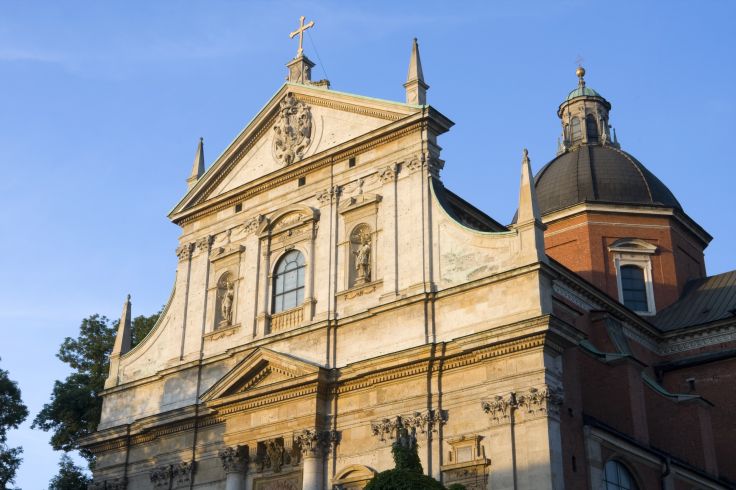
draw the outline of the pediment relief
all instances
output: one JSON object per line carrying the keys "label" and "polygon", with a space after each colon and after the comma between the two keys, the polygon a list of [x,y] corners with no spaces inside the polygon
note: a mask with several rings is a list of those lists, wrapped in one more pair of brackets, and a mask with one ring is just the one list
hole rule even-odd
{"label": "pediment relief", "polygon": [[285,84],[208,169],[198,182],[177,205],[170,214],[172,218],[189,209],[228,193],[271,174],[276,176],[278,171],[284,171],[305,159],[416,113],[418,109],[400,103],[370,99],[349,94],[298,85]]}
{"label": "pediment relief", "polygon": [[309,223],[319,220],[319,212],[311,207],[302,205],[294,205],[282,209],[272,214],[269,218],[265,220],[261,226],[259,235],[276,234],[284,231],[293,229]]}
{"label": "pediment relief", "polygon": [[202,400],[209,403],[232,398],[239,398],[244,395],[251,394],[255,395],[263,392],[262,388],[267,388],[271,385],[287,386],[292,381],[297,384],[307,381],[311,378],[317,379],[320,371],[319,366],[260,347],[244,359],[206,392],[202,395]]}

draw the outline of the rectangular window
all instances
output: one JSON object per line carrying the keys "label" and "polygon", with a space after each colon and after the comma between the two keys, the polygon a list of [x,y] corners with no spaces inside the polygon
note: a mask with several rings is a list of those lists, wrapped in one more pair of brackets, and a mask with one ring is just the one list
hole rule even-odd
{"label": "rectangular window", "polygon": [[348,164],[349,168],[351,168],[355,167],[356,163],[356,159],[355,157],[351,157],[349,160]]}
{"label": "rectangular window", "polygon": [[300,187],[305,185],[306,183],[306,177],[300,177],[298,180],[298,186]]}

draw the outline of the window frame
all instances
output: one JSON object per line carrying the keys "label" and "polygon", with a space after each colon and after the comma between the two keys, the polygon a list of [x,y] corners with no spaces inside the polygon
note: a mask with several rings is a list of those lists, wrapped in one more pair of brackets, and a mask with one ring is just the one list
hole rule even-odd
{"label": "window frame", "polygon": [[[271,315],[275,315],[298,308],[302,307],[306,298],[306,272],[307,264],[306,257],[303,251],[295,248],[284,253],[276,260],[271,279]],[[288,290],[277,292],[277,284],[280,277],[284,276],[292,271],[296,271],[297,278],[296,281],[296,287]],[[301,258],[301,264],[297,261],[297,265],[295,269],[285,270],[279,273],[279,268],[285,263],[287,258],[294,254],[298,254]],[[278,299],[292,293],[296,293],[296,304],[285,309],[282,302],[281,310],[276,308]],[[299,301],[299,291],[302,290],[301,301]],[[299,286],[299,277],[301,277],[302,282]],[[300,269],[303,272],[299,274]]]}
{"label": "window frame", "polygon": [[[638,490],[641,488],[638,481],[633,472],[629,467],[629,466],[617,459],[609,459],[603,466],[601,473],[601,481],[603,490]],[[624,487],[616,482],[608,481],[606,475],[606,470],[609,465],[615,465],[617,475],[621,474],[621,471],[625,472],[631,484],[628,488]]]}
{"label": "window frame", "polygon": [[644,311],[631,310],[642,316],[650,316],[656,314],[656,307],[654,293],[651,257],[657,250],[656,246],[639,239],[620,239],[608,247],[613,256],[613,260],[616,276],[618,298],[620,303],[624,305],[623,289],[621,273],[621,268],[625,266],[635,266],[642,269],[644,278],[648,309]]}

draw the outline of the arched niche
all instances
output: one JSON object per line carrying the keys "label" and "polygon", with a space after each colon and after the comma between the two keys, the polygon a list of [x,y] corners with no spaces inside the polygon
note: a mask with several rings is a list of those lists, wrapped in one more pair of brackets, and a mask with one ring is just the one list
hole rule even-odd
{"label": "arched niche", "polygon": [[376,471],[366,466],[357,464],[348,466],[338,471],[333,481],[333,490],[362,490],[377,473]]}

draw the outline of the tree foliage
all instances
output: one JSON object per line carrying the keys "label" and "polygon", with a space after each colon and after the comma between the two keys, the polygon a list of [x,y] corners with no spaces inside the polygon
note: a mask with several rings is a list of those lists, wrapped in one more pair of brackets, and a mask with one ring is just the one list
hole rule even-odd
{"label": "tree foliage", "polygon": [[86,490],[89,483],[90,479],[85,473],[83,469],[76,465],[68,455],[62,454],[59,464],[59,473],[49,482],[49,490]]}
{"label": "tree foliage", "polygon": [[21,455],[22,447],[11,448],[6,445],[7,433],[10,429],[15,429],[28,417],[28,411],[21,398],[21,392],[16,382],[10,380],[8,371],[0,369],[0,488],[5,489],[8,483],[13,483],[16,472],[22,460]]}
{"label": "tree foliage", "polygon": [[377,474],[366,486],[364,490],[446,490],[440,482],[429,476],[423,474],[423,469],[418,454],[416,442],[413,437],[405,435],[392,445],[392,453],[395,464],[395,468]]}
{"label": "tree foliage", "polygon": [[[100,395],[109,372],[109,356],[112,350],[119,321],[111,322],[107,317],[96,314],[82,320],[80,327],[79,334],[76,338],[67,337],[60,347],[57,357],[72,368],[73,372],[64,380],[55,382],[50,400],[35,417],[32,427],[52,432],[51,445],[56,450],[69,451],[79,449],[79,439],[95,431],[100,420],[102,403]],[[160,312],[150,316],[139,316],[132,320],[132,334],[134,345],[141,341],[148,333],[160,316]],[[91,454],[81,449],[81,455],[91,461]]]}

